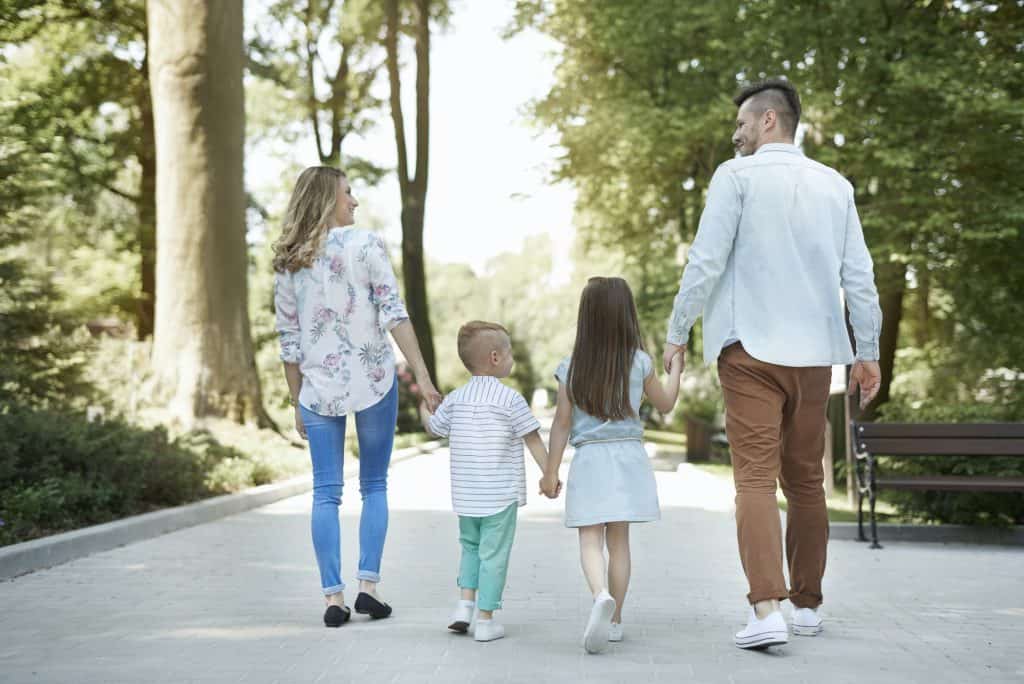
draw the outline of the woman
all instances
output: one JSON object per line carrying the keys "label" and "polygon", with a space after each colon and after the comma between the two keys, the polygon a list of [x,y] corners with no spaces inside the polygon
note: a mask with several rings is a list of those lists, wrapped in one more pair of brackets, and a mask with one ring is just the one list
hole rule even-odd
{"label": "woman", "polygon": [[378,619],[389,616],[392,608],[377,595],[382,553],[388,524],[387,475],[396,424],[398,399],[395,360],[387,335],[389,331],[412,367],[425,400],[434,410],[442,401],[427,371],[382,240],[373,232],[352,227],[357,204],[345,175],[334,168],[310,167],[300,175],[287,208],[282,235],[275,245],[275,309],[285,373],[295,411],[295,429],[310,445],[314,480],[312,538],[327,606],[324,623],[335,628],[348,621],[352,611],[345,605],[341,575],[339,511],[343,481],[343,450],[347,416],[355,414],[360,455],[360,490],[363,502],[360,524],[359,592],[354,610]]}

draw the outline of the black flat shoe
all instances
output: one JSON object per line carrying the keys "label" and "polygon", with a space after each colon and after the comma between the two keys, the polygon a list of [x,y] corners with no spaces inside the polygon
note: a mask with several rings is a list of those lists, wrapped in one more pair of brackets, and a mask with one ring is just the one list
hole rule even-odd
{"label": "black flat shoe", "polygon": [[357,597],[354,605],[356,613],[363,614],[367,614],[374,619],[380,619],[389,617],[392,613],[392,608],[387,603],[381,602],[369,594],[364,592],[360,592]]}
{"label": "black flat shoe", "polygon": [[351,615],[351,610],[347,607],[342,607],[335,605],[330,605],[326,610],[324,617],[324,624],[328,627],[339,627],[350,619]]}

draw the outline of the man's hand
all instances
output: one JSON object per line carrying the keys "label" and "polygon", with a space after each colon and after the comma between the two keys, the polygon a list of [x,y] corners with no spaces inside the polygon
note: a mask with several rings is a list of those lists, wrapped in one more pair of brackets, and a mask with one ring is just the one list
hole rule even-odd
{"label": "man's hand", "polygon": [[879,363],[875,361],[856,361],[851,370],[848,394],[852,396],[856,394],[858,387],[860,391],[860,409],[864,408],[877,396],[881,383],[881,373]]}
{"label": "man's hand", "polygon": [[294,410],[295,429],[300,437],[304,440],[308,440],[306,429],[303,422],[299,405],[296,403]]}
{"label": "man's hand", "polygon": [[[664,349],[663,360],[664,368],[667,373],[670,373],[672,368],[673,358],[678,354],[683,355],[685,351],[684,347],[670,343],[666,343]],[[683,356],[683,366],[685,366],[685,359]]]}

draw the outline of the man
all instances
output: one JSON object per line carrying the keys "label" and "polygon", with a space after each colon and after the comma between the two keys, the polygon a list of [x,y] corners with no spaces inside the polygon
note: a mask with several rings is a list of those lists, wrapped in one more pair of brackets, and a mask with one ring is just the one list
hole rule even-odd
{"label": "man", "polygon": [[[778,604],[787,597],[793,602],[793,634],[818,635],[823,624],[819,615],[828,533],[822,462],[831,365],[853,363],[850,392],[859,387],[862,407],[876,395],[882,379],[877,361],[881,317],[872,264],[855,206],[852,186],[835,170],[806,158],[793,142],[801,111],[798,93],[787,80],[769,80],[748,87],[734,100],[739,109],[732,140],[740,156],[719,166],[709,184],[706,205],[673,308],[664,355],[666,365],[683,346],[697,317],[704,313],[703,344],[705,363],[717,362],[724,397],[736,488],[736,517],[740,557],[749,585],[750,614],[747,627],[735,635],[735,644],[744,649],[787,643],[789,633]],[[782,566],[783,543],[775,490],[778,479],[788,502],[785,548],[791,586],[787,591]],[[844,291],[856,340],[856,358],[850,346],[839,290]]]}

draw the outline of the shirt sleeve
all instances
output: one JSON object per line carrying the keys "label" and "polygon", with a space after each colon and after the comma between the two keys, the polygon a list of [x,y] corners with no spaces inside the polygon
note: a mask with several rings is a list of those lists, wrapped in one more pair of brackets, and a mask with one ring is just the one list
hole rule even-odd
{"label": "shirt sleeve", "polygon": [[649,354],[642,350],[638,350],[637,355],[642,377],[645,381],[649,377],[653,369],[653,362]]}
{"label": "shirt sleeve", "polygon": [[555,371],[554,376],[557,380],[563,384],[567,384],[569,371],[570,359],[566,358],[558,365]]}
{"label": "shirt sleeve", "polygon": [[510,410],[510,419],[514,436],[521,438],[541,428],[540,423],[532,413],[525,399],[517,392],[514,396]]}
{"label": "shirt sleeve", "polygon": [[688,263],[685,268],[668,327],[667,342],[680,346],[685,345],[691,328],[702,313],[707,300],[722,274],[732,250],[740,219],[741,197],[737,182],[731,170],[725,165],[720,165],[715,172],[709,185],[705,208],[701,216],[696,237],[689,251]]}
{"label": "shirt sleeve", "polygon": [[372,242],[367,253],[367,265],[369,273],[371,293],[371,299],[378,312],[378,317],[382,329],[389,331],[402,321],[409,318],[407,310],[400,296],[398,286],[385,245],[379,236],[371,235]]}
{"label": "shirt sleeve", "polygon": [[841,286],[844,291],[856,343],[856,356],[857,360],[874,361],[879,359],[879,340],[882,322],[882,315],[873,273],[873,263],[864,238],[862,226],[857,212],[851,187],[848,206],[843,258],[840,272]]}
{"label": "shirt sleeve", "polygon": [[280,344],[280,358],[284,363],[299,364],[302,360],[302,354],[300,342],[300,331],[297,300],[293,280],[291,274],[286,272],[277,272],[275,276],[274,296],[275,322]]}
{"label": "shirt sleeve", "polygon": [[449,437],[451,428],[451,413],[450,396],[445,398],[440,406],[434,414],[430,417],[429,422],[430,432],[439,437]]}

